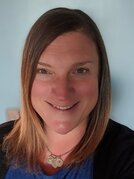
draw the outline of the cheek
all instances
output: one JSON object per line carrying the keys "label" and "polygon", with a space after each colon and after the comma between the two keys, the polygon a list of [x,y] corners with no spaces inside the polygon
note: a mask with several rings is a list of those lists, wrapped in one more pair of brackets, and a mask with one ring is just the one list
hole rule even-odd
{"label": "cheek", "polygon": [[31,97],[32,99],[38,97],[36,98],[46,96],[48,92],[48,90],[47,86],[42,83],[43,82],[34,81],[33,84],[31,92]]}
{"label": "cheek", "polygon": [[82,85],[78,88],[78,92],[81,97],[90,97],[90,98],[94,97],[98,98],[98,81],[96,80],[97,81],[93,81],[89,82],[89,81],[83,84],[80,84]]}

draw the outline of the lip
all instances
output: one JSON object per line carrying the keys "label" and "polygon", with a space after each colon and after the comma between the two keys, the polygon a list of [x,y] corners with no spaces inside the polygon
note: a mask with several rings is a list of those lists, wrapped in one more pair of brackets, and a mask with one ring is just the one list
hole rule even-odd
{"label": "lip", "polygon": [[71,105],[57,105],[47,102],[50,106],[57,110],[62,111],[67,111],[72,109],[80,102],[77,102]]}

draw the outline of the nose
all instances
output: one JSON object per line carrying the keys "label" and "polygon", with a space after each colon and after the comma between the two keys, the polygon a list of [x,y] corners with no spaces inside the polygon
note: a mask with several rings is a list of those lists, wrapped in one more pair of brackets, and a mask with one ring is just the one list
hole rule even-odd
{"label": "nose", "polygon": [[64,101],[70,99],[71,99],[74,94],[75,91],[74,86],[70,79],[66,78],[59,78],[57,79],[53,82],[51,90],[52,90],[52,93],[57,99],[62,101],[62,100]]}

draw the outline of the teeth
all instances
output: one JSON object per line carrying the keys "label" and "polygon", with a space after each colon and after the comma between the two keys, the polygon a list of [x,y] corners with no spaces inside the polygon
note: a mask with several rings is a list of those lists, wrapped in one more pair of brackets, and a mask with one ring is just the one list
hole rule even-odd
{"label": "teeth", "polygon": [[61,110],[65,110],[69,109],[74,105],[70,106],[58,106],[54,105],[54,107]]}

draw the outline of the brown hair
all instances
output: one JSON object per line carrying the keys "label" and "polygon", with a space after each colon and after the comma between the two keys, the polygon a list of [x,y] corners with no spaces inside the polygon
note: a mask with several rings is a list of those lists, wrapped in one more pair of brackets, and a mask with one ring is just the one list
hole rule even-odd
{"label": "brown hair", "polygon": [[23,54],[21,74],[22,92],[22,100],[21,115],[20,120],[17,121],[12,131],[8,135],[5,139],[4,143],[4,147],[6,151],[8,159],[12,160],[13,159],[18,166],[25,157],[26,161],[30,170],[34,170],[38,162],[37,159],[39,155],[45,148],[44,136],[43,121],[39,115],[35,111],[32,106],[31,101],[31,90],[33,82],[36,72],[36,67],[39,59],[42,53],[51,42],[58,36],[71,31],[78,31],[84,33],[93,40],[96,45],[99,57],[99,96],[98,101],[96,105],[92,111],[89,116],[89,122],[84,136],[79,143],[71,153],[66,161],[66,165],[80,162],[95,151],[105,132],[108,122],[111,104],[111,92],[110,77],[108,61],[106,52],[104,44],[100,33],[96,25],[90,17],[86,14],[80,10],[71,9],[63,8],[55,8],[44,13],[35,23],[28,34],[24,48]]}

